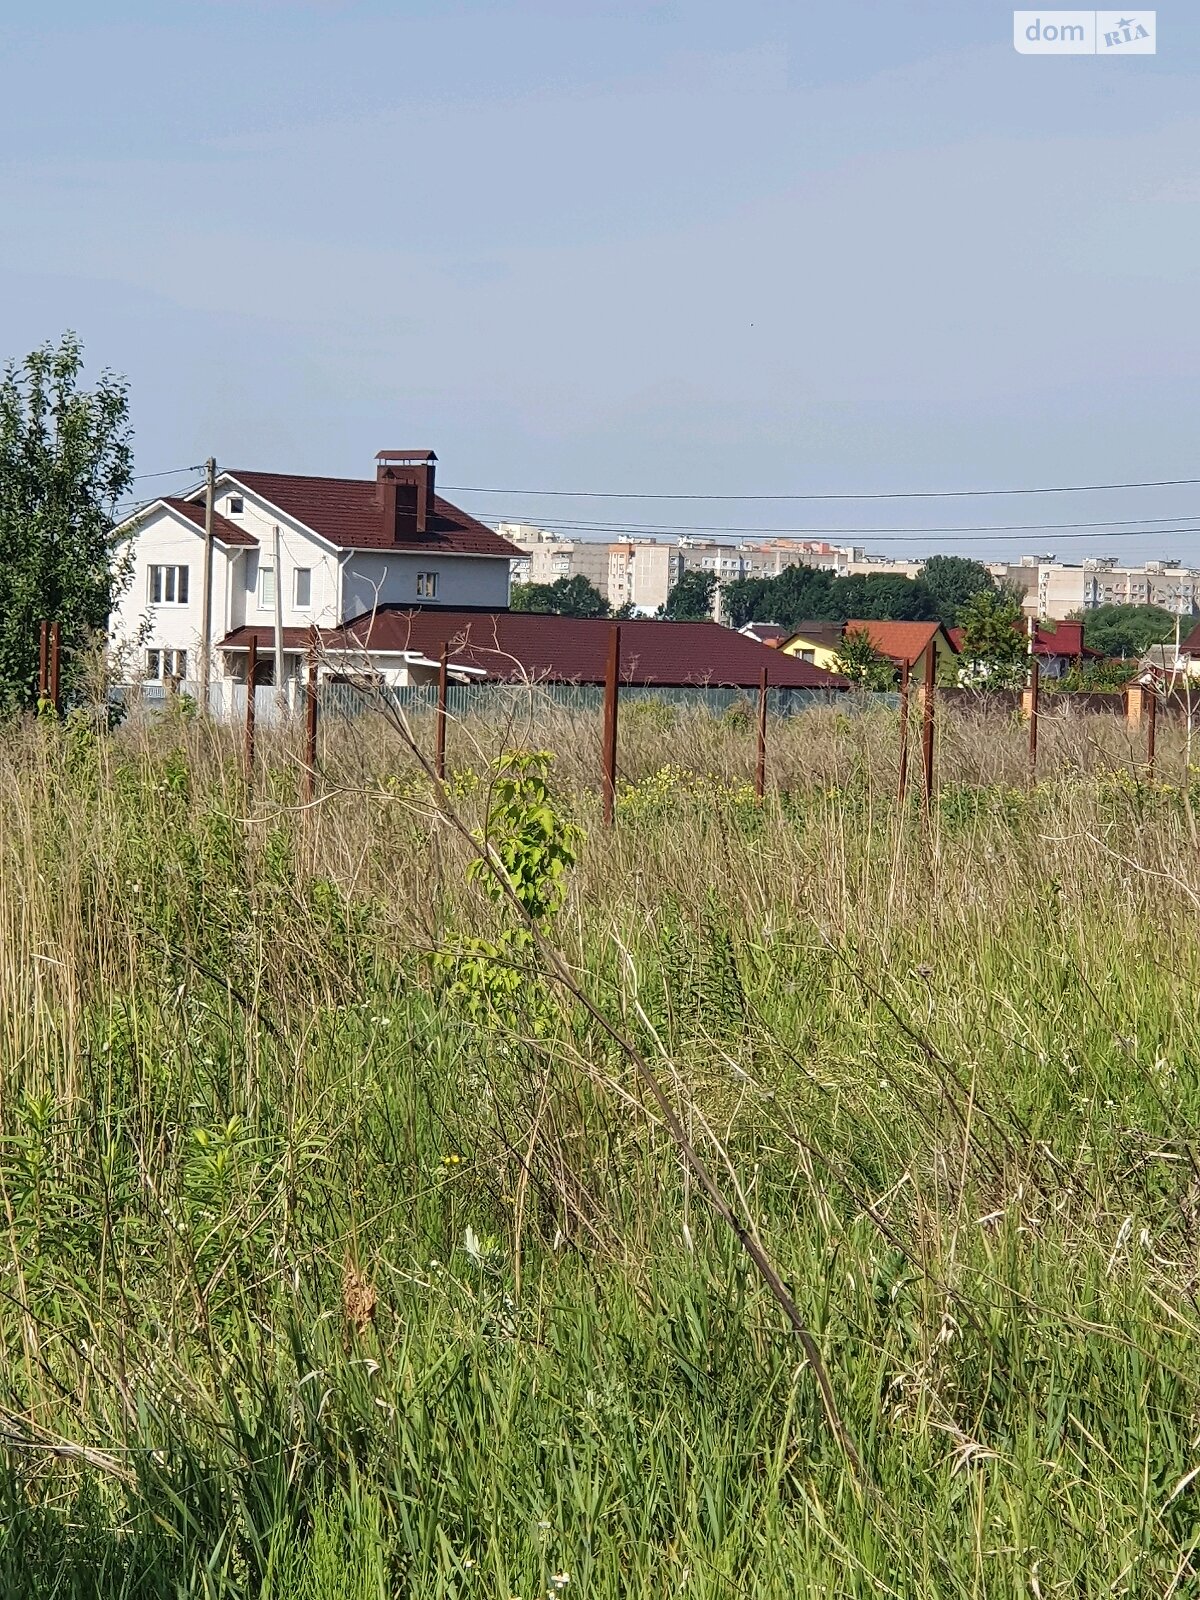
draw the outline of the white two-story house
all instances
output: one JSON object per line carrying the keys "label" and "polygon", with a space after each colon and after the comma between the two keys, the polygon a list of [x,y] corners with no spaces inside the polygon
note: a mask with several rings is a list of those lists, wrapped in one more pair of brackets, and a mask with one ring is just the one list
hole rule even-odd
{"label": "white two-story house", "polygon": [[[210,672],[212,683],[245,683],[250,640],[256,642],[258,684],[274,683],[277,644],[281,643],[284,680],[297,680],[312,640],[385,607],[405,610],[504,611],[508,608],[510,562],[518,552],[495,532],[435,494],[433,451],[385,451],[378,453],[374,479],[327,478],[252,471],[220,471],[214,497]],[[133,575],[111,618],[110,634],[127,676],[138,681],[196,683],[202,653],[206,491],[202,484],[181,497],[160,499],[143,508],[120,529],[132,543]],[[421,682],[435,666],[415,650],[376,664],[389,682]]]}

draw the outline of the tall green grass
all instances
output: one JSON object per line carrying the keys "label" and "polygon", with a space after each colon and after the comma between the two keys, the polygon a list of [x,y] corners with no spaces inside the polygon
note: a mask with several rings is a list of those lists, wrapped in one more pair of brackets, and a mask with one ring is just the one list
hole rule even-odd
{"label": "tall green grass", "polygon": [[31,1597],[754,1596],[1195,1595],[1200,1453],[1197,912],[1200,866],[1181,750],[1167,743],[1159,782],[1149,783],[1114,725],[1068,729],[1035,790],[1022,786],[1019,729],[947,725],[943,792],[929,819],[893,803],[893,719],[818,714],[777,730],[774,776],[790,775],[761,808],[746,790],[750,732],[649,710],[626,723],[618,829],[605,835],[596,816],[591,725],[455,729],[453,801],[469,829],[486,816],[488,759],[505,740],[559,749],[557,805],[589,832],[551,937],[596,1008],[654,1064],[693,1141],[772,1254],[818,1343],[864,1470],[856,1481],[781,1312],[687,1177],[660,1116],[612,1035],[559,987],[551,1018],[532,983],[505,1017],[478,1017],[454,999],[431,956],[493,928],[497,910],[467,877],[468,851],[394,733],[329,730],[321,806],[305,812],[289,743],[267,738],[252,798],[222,730],[173,723],[99,740],[80,727],[23,729],[0,752],[0,1339],[0,1592]]}

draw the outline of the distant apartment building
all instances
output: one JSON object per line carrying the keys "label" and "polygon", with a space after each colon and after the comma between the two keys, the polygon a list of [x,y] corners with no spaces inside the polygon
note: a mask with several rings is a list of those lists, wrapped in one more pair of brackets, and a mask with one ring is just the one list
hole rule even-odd
{"label": "distant apartment building", "polygon": [[913,575],[920,564],[868,557],[861,548],[834,545],[825,540],[776,539],[750,543],[686,537],[670,541],[647,537],[611,542],[569,538],[529,523],[504,521],[497,524],[497,532],[521,552],[512,562],[513,583],[548,583],[582,574],[596,587],[614,609],[630,604],[639,614],[650,615],[663,606],[672,587],[684,572],[695,570],[713,574],[721,586],[737,580],[772,578],[799,564],[841,575],[854,572],[904,572]]}
{"label": "distant apartment building", "polygon": [[664,605],[669,592],[686,568],[685,554],[678,546],[647,539],[613,543],[605,547],[608,553],[608,600],[614,610],[630,603],[639,614],[652,614]]}
{"label": "distant apartment building", "polygon": [[1024,614],[1038,619],[1061,620],[1076,612],[1093,610],[1108,604],[1151,604],[1180,615],[1190,615],[1200,608],[1200,570],[1184,567],[1180,561],[1149,561],[1139,565],[1122,565],[1117,558],[1089,558],[1077,563],[1061,563],[1050,557],[1025,556],[1017,564],[995,563],[988,567],[995,578],[1022,591]]}
{"label": "distant apartment building", "polygon": [[582,576],[607,597],[608,573],[608,545],[599,542],[567,539],[556,533],[527,523],[500,522],[497,530],[506,530],[501,534],[521,552],[512,562],[511,578],[514,583],[551,584],[561,579]]}

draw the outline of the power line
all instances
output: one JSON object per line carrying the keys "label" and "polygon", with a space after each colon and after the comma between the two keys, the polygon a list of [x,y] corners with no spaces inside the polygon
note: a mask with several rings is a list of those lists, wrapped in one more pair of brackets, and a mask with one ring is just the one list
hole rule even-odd
{"label": "power line", "polygon": [[[1120,530],[1108,533],[1105,540],[1144,539],[1154,537],[1166,538],[1183,535],[1200,534],[1200,525],[1195,524],[1183,527]],[[1026,542],[1024,533],[993,533],[989,534],[967,534],[955,539],[955,544],[973,544],[1003,542]],[[875,542],[888,544],[911,543],[926,536],[930,530],[914,529],[904,534],[875,537]],[[1058,535],[1061,540],[1095,539],[1095,534],[1090,532],[1066,532]],[[629,530],[595,528],[591,531],[608,532],[618,535]],[[790,536],[785,532],[774,535],[782,540]]]}
{"label": "power line", "polygon": [[1174,486],[1196,486],[1200,479],[1185,478],[1170,480],[1153,480],[1008,488],[979,488],[954,490],[772,494],[714,494],[613,491],[580,491],[549,489],[491,488],[479,486],[445,486],[447,492],[552,497],[657,501],[749,502],[830,501],[861,501],[1057,494]]}
{"label": "power line", "polygon": [[[835,528],[773,528],[760,525],[744,526],[724,524],[641,524],[554,518],[554,527],[596,531],[650,533],[665,532],[686,533],[751,534],[778,537],[833,538],[857,535],[872,537],[890,534],[917,536],[968,533],[1043,532],[1076,529],[1134,529],[1132,536],[1140,536],[1140,525],[1188,521],[1195,519],[1196,513],[1180,513],[1169,516],[1074,522],[983,525],[931,525],[907,528],[898,526]],[[492,511],[472,514],[499,522],[515,520]],[[1148,525],[1143,531],[1147,534],[1173,531]]]}
{"label": "power line", "polygon": [[191,465],[173,469],[166,469],[156,472],[137,474],[133,475],[132,481],[143,481],[147,479],[178,475],[185,472],[196,473],[204,471],[204,465]]}

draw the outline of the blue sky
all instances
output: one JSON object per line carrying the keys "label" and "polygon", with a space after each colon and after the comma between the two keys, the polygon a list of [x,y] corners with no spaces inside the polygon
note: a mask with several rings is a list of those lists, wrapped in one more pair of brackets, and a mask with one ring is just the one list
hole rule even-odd
{"label": "blue sky", "polygon": [[[14,355],[74,327],[92,359],[129,376],[141,473],[202,459],[276,470],[369,474],[377,448],[433,445],[445,484],[715,494],[858,491],[1200,477],[1200,9],[1159,7],[1157,56],[1127,59],[1021,57],[1012,48],[1012,9],[966,0],[610,4],[607,0],[194,0],[166,7],[161,0],[49,0],[1,23],[0,353]],[[458,496],[482,515],[825,529],[1200,516],[1200,487],[1008,500],[799,505],[534,500],[507,493]],[[1200,534],[1118,541],[1101,532],[1078,540],[1033,533],[1007,542],[907,537],[877,549],[1177,555],[1200,564]]]}

